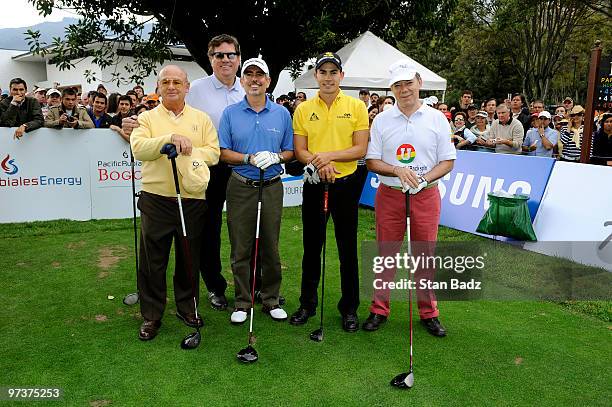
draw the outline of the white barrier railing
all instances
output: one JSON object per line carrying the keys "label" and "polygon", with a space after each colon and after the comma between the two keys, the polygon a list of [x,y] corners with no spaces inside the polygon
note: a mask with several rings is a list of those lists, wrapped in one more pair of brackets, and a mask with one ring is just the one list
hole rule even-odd
{"label": "white barrier railing", "polygon": [[[106,129],[79,130],[67,129],[60,130],[43,128],[27,134],[19,140],[13,140],[14,129],[0,127],[0,223],[61,219],[79,220],[125,218],[132,216],[131,186],[131,170],[128,145],[116,132]],[[295,206],[301,204],[301,180],[290,177],[284,183],[285,189],[284,206]],[[140,191],[140,163],[136,162],[135,171],[136,189]]]}

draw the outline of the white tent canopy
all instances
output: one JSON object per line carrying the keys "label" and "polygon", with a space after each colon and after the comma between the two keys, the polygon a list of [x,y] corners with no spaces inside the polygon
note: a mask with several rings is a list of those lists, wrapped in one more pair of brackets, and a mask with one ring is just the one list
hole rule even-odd
{"label": "white tent canopy", "polygon": [[[414,63],[423,81],[422,90],[438,90],[445,91],[447,84],[446,80],[382,40],[369,31],[366,32],[342,48],[337,53],[342,60],[345,76],[341,84],[342,89],[359,89],[363,88],[373,90],[388,90],[389,73],[388,68],[391,64],[401,59],[408,59]],[[295,84],[296,89],[308,89],[319,88],[314,76],[314,68],[309,70],[296,79]]]}

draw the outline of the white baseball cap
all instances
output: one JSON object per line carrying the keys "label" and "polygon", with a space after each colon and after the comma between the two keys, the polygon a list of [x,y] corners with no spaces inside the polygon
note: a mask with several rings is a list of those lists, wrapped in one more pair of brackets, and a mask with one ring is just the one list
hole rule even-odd
{"label": "white baseball cap", "polygon": [[389,70],[390,75],[389,86],[390,87],[395,83],[402,80],[412,80],[416,77],[417,69],[413,62],[407,59],[402,59],[390,65]]}
{"label": "white baseball cap", "polygon": [[244,62],[242,66],[241,74],[243,75],[246,69],[250,66],[256,66],[260,68],[266,75],[269,75],[269,69],[266,63],[263,59],[259,58],[251,58]]}
{"label": "white baseball cap", "polygon": [[46,96],[49,97],[53,94],[57,94],[57,95],[61,96],[61,92],[59,90],[52,88],[53,89],[49,89],[46,93]]}
{"label": "white baseball cap", "polygon": [[538,117],[541,118],[545,118],[550,120],[551,118],[551,114],[547,111],[543,111],[539,113]]}

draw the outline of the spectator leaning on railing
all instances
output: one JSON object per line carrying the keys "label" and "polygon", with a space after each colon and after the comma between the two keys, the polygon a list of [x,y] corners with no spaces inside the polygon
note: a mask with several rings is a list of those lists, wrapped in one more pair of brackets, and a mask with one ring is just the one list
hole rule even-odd
{"label": "spectator leaning on railing", "polygon": [[111,124],[112,117],[106,113],[107,99],[106,95],[103,93],[99,93],[94,96],[94,101],[92,111],[87,111],[96,129],[97,128],[109,128]]}
{"label": "spectator leaning on railing", "polygon": [[512,118],[508,107],[504,104],[500,104],[496,109],[498,119],[494,121],[491,127],[489,144],[492,143],[495,147],[495,151],[499,153],[519,154],[521,150],[521,146],[523,142],[524,130],[522,124],[516,119]]}
{"label": "spectator leaning on railing", "polygon": [[558,134],[557,130],[550,128],[551,114],[547,111],[543,111],[538,114],[539,120],[539,125],[528,130],[521,149],[529,155],[548,157],[552,157],[553,149],[558,140]]}
{"label": "spectator leaning on railing", "polygon": [[26,82],[20,78],[14,78],[9,82],[10,96],[4,99],[0,103],[0,127],[17,127],[14,134],[14,139],[19,139],[26,132],[32,131],[43,126],[44,120],[39,102],[34,98],[26,96],[27,86]]}
{"label": "spectator leaning on railing", "polygon": [[472,127],[470,131],[476,136],[476,142],[472,144],[474,151],[491,152],[491,147],[486,147],[490,132],[490,127],[487,120],[488,119],[488,115],[486,111],[479,111],[476,116],[476,124]]}
{"label": "spectator leaning on railing", "polygon": [[568,126],[561,129],[560,139],[562,147],[559,152],[561,161],[565,161],[578,162],[580,159],[581,149],[581,145],[583,134],[583,126],[584,108],[579,105],[575,105],[571,110],[569,114],[570,116],[570,121]]}
{"label": "spectator leaning on railing", "polygon": [[62,101],[60,105],[49,109],[48,115],[45,121],[45,127],[58,128],[63,128],[65,127],[77,129],[90,129],[95,127],[85,107],[77,106],[77,91],[73,88],[65,88],[62,93]]}

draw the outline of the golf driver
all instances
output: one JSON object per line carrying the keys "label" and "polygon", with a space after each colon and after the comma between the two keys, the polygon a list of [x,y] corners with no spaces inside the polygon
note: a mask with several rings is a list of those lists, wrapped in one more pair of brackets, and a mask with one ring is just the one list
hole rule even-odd
{"label": "golf driver", "polygon": [[[409,283],[409,345],[410,349],[409,368],[408,372],[399,374],[392,379],[390,383],[392,386],[403,389],[408,389],[412,388],[414,383],[413,364],[413,332],[412,309],[412,290],[410,289],[411,279],[411,273],[410,269],[408,273]],[[407,247],[408,255],[411,256],[410,224],[409,192],[405,192],[406,208],[406,223]]]}
{"label": "golf driver", "polygon": [[[135,162],[133,154],[130,147],[131,176],[132,192],[133,223],[134,241],[135,263],[136,271],[137,273],[139,269],[138,246],[137,228],[136,213],[136,198],[139,197],[139,193],[136,193],[135,186]],[[123,299],[123,303],[126,305],[135,305],[139,300],[139,296],[138,292],[134,292],[126,295]]]}
{"label": "golf driver", "polygon": [[[160,151],[161,154],[166,154],[171,161],[173,175],[177,197],[177,201],[179,210],[179,215],[182,228],[182,236],[181,240],[185,259],[184,258],[184,263],[187,270],[187,274],[192,283],[192,293],[196,320],[199,319],[196,296],[195,286],[196,284],[193,276],[191,255],[189,243],[187,237],[179,185],[176,164],[176,158],[178,155],[174,144],[169,143],[164,145]],[[187,350],[194,349],[198,347],[201,341],[201,335],[199,326],[196,326],[196,332],[192,332],[183,339],[181,343],[181,348]]]}
{"label": "golf driver", "polygon": [[325,281],[325,270],[326,248],[327,217],[328,211],[328,206],[329,184],[324,182],[323,207],[323,244],[322,267],[321,301],[320,310],[320,328],[313,331],[310,335],[310,339],[314,341],[321,342],[323,339],[323,315],[324,303]]}
{"label": "golf driver", "polygon": [[253,334],[253,320],[255,301],[255,285],[257,265],[257,260],[259,248],[259,235],[261,214],[261,210],[263,195],[264,170],[260,168],[259,181],[258,201],[257,210],[256,228],[255,241],[255,245],[253,257],[253,268],[252,281],[250,318],[248,339],[248,343],[246,348],[240,350],[237,354],[237,359],[244,363],[252,363],[258,361],[258,354],[252,345],[255,343],[255,338]]}

